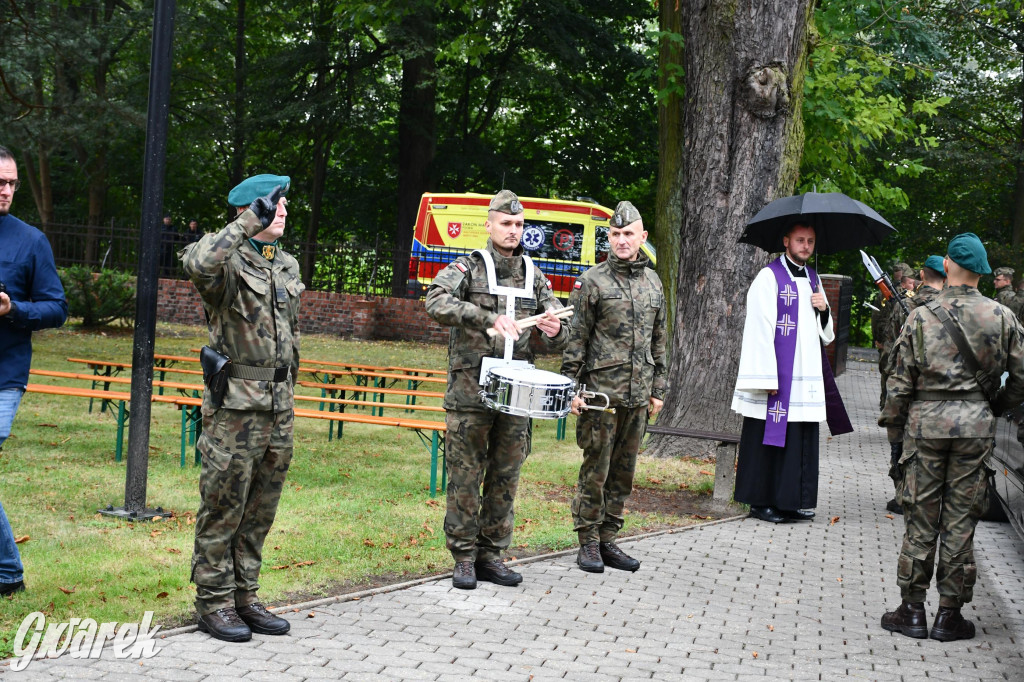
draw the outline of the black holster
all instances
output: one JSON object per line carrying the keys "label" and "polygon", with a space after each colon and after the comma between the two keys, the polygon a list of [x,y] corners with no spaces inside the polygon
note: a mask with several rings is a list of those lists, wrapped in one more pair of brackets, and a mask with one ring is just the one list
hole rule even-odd
{"label": "black holster", "polygon": [[903,476],[899,463],[903,453],[903,441],[890,442],[891,453],[890,451],[890,468],[888,474],[891,479],[898,485],[901,481]]}
{"label": "black holster", "polygon": [[210,397],[210,403],[215,410],[221,406],[228,383],[228,366],[231,362],[229,357],[207,346],[203,346],[200,355],[200,360],[207,391]]}

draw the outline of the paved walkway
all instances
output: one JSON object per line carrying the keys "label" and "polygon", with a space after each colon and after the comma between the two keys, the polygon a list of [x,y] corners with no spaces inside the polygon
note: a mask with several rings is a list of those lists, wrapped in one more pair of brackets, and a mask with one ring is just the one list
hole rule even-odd
{"label": "paved walkway", "polygon": [[[643,679],[744,680],[756,677],[777,680],[1024,680],[1024,544],[1006,525],[982,523],[977,534],[978,586],[965,613],[980,624],[976,640],[946,644],[889,634],[879,627],[881,612],[900,603],[894,568],[902,533],[901,518],[888,519],[883,508],[893,488],[885,473],[888,449],[883,432],[875,426],[878,376],[873,364],[853,362],[839,381],[857,431],[833,440],[823,431],[820,501],[815,522],[775,526],[747,519],[723,522],[624,543],[627,550],[644,561],[639,573],[586,574],[576,569],[572,554],[542,557],[519,567],[526,579],[520,588],[503,588],[484,583],[474,592],[453,590],[448,579],[423,581],[395,590],[343,602],[315,604],[287,614],[293,625],[291,637],[255,637],[251,644],[224,644],[194,631],[168,637],[159,655],[143,662],[113,660],[109,649],[99,661],[56,660],[36,662],[12,679],[272,680],[282,682],[305,680],[638,680]],[[927,608],[932,615],[938,602],[933,588]]]}

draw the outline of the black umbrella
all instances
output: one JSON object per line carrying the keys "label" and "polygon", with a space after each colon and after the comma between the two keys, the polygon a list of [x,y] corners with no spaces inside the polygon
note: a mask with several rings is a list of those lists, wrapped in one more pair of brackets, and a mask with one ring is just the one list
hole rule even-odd
{"label": "black umbrella", "polygon": [[738,242],[757,246],[771,253],[784,252],[783,237],[795,223],[807,224],[815,229],[815,253],[830,254],[879,244],[888,236],[896,231],[889,223],[870,207],[841,193],[808,193],[778,199],[765,206],[746,226]]}

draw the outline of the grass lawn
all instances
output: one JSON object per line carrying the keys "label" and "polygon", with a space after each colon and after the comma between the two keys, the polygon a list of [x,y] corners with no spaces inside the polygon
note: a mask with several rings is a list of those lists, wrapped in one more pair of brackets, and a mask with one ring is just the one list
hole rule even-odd
{"label": "grass lawn", "polygon": [[[188,582],[195,510],[198,506],[198,467],[179,468],[180,413],[171,405],[152,405],[147,504],[169,510],[165,519],[133,524],[98,515],[97,508],[124,505],[125,466],[114,461],[115,417],[109,412],[89,411],[86,399],[26,394],[14,424],[13,434],[0,452],[0,496],[17,538],[28,537],[20,546],[28,590],[11,599],[0,599],[0,658],[11,657],[13,636],[25,615],[40,610],[56,623],[74,617],[137,622],[148,609],[165,628],[192,620],[194,587]],[[296,422],[295,453],[275,524],[266,543],[260,593],[267,604],[283,604],[451,570],[443,532],[444,497],[429,498],[429,451],[413,431],[346,423],[343,438],[328,443],[326,422],[301,418]],[[532,454],[524,466],[516,507],[516,529],[510,556],[524,556],[575,545],[569,506],[581,460],[570,416],[568,440],[556,441],[554,421],[535,421]],[[626,534],[698,522],[692,503],[710,499],[713,465],[689,459],[657,460],[641,456],[636,478],[637,498],[647,502],[627,508]],[[67,362],[67,356],[131,361],[131,330],[88,333],[69,327],[35,334],[33,367],[87,373],[84,366]],[[325,336],[303,337],[303,358],[434,368],[446,368],[446,348],[409,343],[347,341]],[[206,342],[205,329],[160,324],[156,352],[183,355]],[[31,381],[88,387],[88,383],[35,377]],[[442,413],[419,412],[413,418],[442,421]],[[550,356],[537,365],[557,370],[558,358]],[[167,378],[197,384],[198,378],[179,375]],[[673,502],[684,496],[692,502],[679,509]]]}

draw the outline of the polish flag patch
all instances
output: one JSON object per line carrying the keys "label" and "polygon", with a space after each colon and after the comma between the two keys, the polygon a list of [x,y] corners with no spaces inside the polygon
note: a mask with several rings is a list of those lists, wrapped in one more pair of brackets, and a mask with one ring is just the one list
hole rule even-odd
{"label": "polish flag patch", "polygon": [[468,269],[464,264],[457,262],[453,262],[452,265],[458,269],[463,273],[467,273]]}
{"label": "polish flag patch", "polygon": [[547,289],[551,290],[553,287],[552,281],[550,279],[546,279],[546,283]]}
{"label": "polish flag patch", "polygon": [[582,286],[581,282],[578,279],[574,284],[574,289],[580,289]]}

